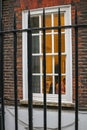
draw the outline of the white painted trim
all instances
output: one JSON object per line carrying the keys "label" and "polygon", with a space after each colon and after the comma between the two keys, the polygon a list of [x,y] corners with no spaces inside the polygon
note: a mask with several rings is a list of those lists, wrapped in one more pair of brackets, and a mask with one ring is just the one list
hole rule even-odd
{"label": "white painted trim", "polygon": [[[70,11],[71,7],[71,5],[60,5],[62,6],[58,6],[46,7],[44,9],[45,9],[45,13],[51,13],[58,12],[59,7],[61,12],[64,11]],[[43,14],[43,9],[44,8],[40,8],[36,9],[31,9],[30,12],[31,16],[34,15],[32,16],[36,15]],[[23,13],[28,13],[28,10],[24,10],[24,11],[21,12]]]}
{"label": "white painted trim", "polygon": [[[26,97],[28,88],[28,84],[27,80],[28,82],[27,69],[27,34],[28,33],[24,32],[22,34],[22,60],[23,74],[23,99],[26,100]],[[28,12],[23,12],[22,15],[22,28],[25,29],[28,27],[28,19],[27,21],[28,16]],[[25,25],[25,23],[26,23],[26,24]]]}
{"label": "white painted trim", "polygon": [[[67,57],[66,58],[67,62],[66,69],[66,74],[67,78],[66,83],[67,88],[66,89],[67,93],[64,95],[62,95],[63,102],[70,102],[71,104],[72,100],[72,46],[71,33],[71,29],[67,29],[65,33],[65,36],[67,36],[65,43],[67,43],[66,46],[66,53]],[[22,39],[22,52],[23,56],[22,54],[23,68],[23,100],[27,100],[28,98],[28,85],[27,80],[28,82],[27,73],[28,75],[27,68],[27,33],[25,32],[23,32]],[[71,25],[71,6],[69,5],[65,6],[61,6],[57,7],[59,6],[45,8],[45,12],[48,13],[58,12],[58,8],[60,7],[60,11],[66,12],[65,13],[65,24],[67,25]],[[26,10],[22,12],[22,28],[25,29],[27,28],[28,24],[28,11]],[[48,98],[47,99],[48,103],[49,101],[53,101],[55,102],[59,100],[57,100],[58,96],[55,94],[51,94],[47,95]],[[35,9],[30,11],[32,17],[32,15],[35,15],[41,14],[43,13],[43,9]],[[38,101],[41,100],[39,101],[43,100],[43,94],[33,94],[33,98],[34,100],[37,99]]]}

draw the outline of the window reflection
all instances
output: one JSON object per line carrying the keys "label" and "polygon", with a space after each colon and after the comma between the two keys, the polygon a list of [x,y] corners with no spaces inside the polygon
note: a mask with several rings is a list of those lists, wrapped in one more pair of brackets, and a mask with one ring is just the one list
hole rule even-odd
{"label": "window reflection", "polygon": [[40,93],[40,76],[32,76],[32,83],[33,93]]}
{"label": "window reflection", "polygon": [[[39,27],[39,17],[37,16],[35,17],[31,17],[31,26],[32,28]],[[33,30],[33,33],[38,33],[40,31],[36,30]]]}
{"label": "window reflection", "polygon": [[39,53],[39,36],[32,36],[32,53]]}
{"label": "window reflection", "polygon": [[46,56],[46,71],[47,75],[48,73],[52,73],[52,56]]}
{"label": "window reflection", "polygon": [[[58,34],[55,34],[54,37],[54,52],[57,53],[58,53]],[[61,52],[65,52],[65,34],[61,34]]]}
{"label": "window reflection", "polygon": [[35,56],[35,58],[33,55],[32,60],[32,72],[35,73],[40,73],[40,57],[39,56]]}
{"label": "window reflection", "polygon": [[52,53],[52,35],[46,35],[46,53]]}
{"label": "window reflection", "polygon": [[[61,58],[61,73],[64,73],[62,74],[66,73],[66,55],[62,55]],[[55,73],[59,73],[59,68],[58,55],[56,55],[55,58]]]}
{"label": "window reflection", "polygon": [[[58,20],[58,14],[54,14],[54,26],[58,26],[59,25]],[[60,19],[61,23],[61,26],[64,26],[64,21],[65,23],[64,18],[64,13],[61,13],[61,17],[60,15],[61,21]],[[54,31],[57,32],[59,31],[55,29]],[[60,30],[63,32],[64,32],[64,29]]]}
{"label": "window reflection", "polygon": [[[52,82],[52,76],[47,76],[46,79],[46,93],[48,94],[52,94],[53,92],[53,88],[52,84],[53,80]],[[44,92],[44,85],[43,87],[43,94]]]}
{"label": "window reflection", "polygon": [[[47,27],[51,27],[52,26],[51,19],[51,15],[46,15],[45,22],[45,26]],[[51,30],[46,30],[46,32],[51,32]]]}
{"label": "window reflection", "polygon": [[[65,94],[66,85],[66,81],[65,77],[62,77],[61,80],[61,94]],[[58,94],[59,92],[59,80],[57,76],[55,79],[55,94]]]}
{"label": "window reflection", "polygon": [[[57,76],[55,76],[55,83],[53,87],[53,83],[52,76],[47,76],[46,79],[46,93],[49,94],[53,94],[53,90],[54,88],[54,93],[57,94],[59,93],[59,77]],[[65,76],[62,76],[61,79],[61,94],[65,94],[66,92],[66,80]],[[43,87],[43,90],[42,90],[44,94],[44,85]]]}

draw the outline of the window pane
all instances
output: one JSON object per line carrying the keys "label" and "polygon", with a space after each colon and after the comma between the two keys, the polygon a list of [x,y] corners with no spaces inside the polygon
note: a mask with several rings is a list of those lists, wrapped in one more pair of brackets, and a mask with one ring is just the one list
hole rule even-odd
{"label": "window pane", "polygon": [[32,83],[33,93],[40,93],[40,77],[38,76],[32,76]]}
{"label": "window pane", "polygon": [[46,53],[52,53],[52,36],[50,35],[46,35]]}
{"label": "window pane", "polygon": [[52,56],[46,56],[46,71],[47,75],[48,73],[52,73]]}
{"label": "window pane", "polygon": [[[52,82],[52,76],[47,76],[46,79],[46,93],[52,94],[53,92],[53,88],[52,84],[53,80]],[[44,91],[44,85],[43,87],[43,93]]]}
{"label": "window pane", "polygon": [[[39,17],[38,16],[36,17],[31,17],[31,26],[32,28],[39,27]],[[40,32],[37,30],[32,31],[35,33],[36,33]]]}
{"label": "window pane", "polygon": [[40,57],[38,56],[33,56],[32,59],[32,72],[35,73],[40,73]]}
{"label": "window pane", "polygon": [[32,39],[32,53],[39,53],[39,36],[33,36]]}
{"label": "window pane", "polygon": [[[67,56],[63,55],[61,57],[61,73],[66,73],[66,57]],[[54,70],[55,68],[55,73],[59,74],[57,73],[59,73],[59,69],[58,56],[55,56],[55,66]]]}
{"label": "window pane", "polygon": [[[46,35],[46,53],[52,53],[52,35]],[[41,52],[43,52],[43,45],[42,43]],[[42,35],[41,38],[42,41],[41,41],[43,44],[43,37]]]}
{"label": "window pane", "polygon": [[[61,78],[61,93],[64,94],[66,93],[66,80],[64,76],[62,77]],[[58,79],[56,82],[55,80],[55,94],[58,94],[59,83]]]}
{"label": "window pane", "polygon": [[[59,73],[59,67],[58,62],[55,61],[55,73],[59,74],[57,73]],[[56,60],[59,61],[57,60],[58,56],[55,56],[55,60]]]}
{"label": "window pane", "polygon": [[54,36],[54,52],[57,53],[58,53],[58,35],[56,33]]}
{"label": "window pane", "polygon": [[[54,36],[54,52],[57,53],[58,51],[58,35],[56,33]],[[65,52],[65,34],[61,34],[61,52]]]}
{"label": "window pane", "polygon": [[52,73],[52,56],[46,56],[46,73]]}
{"label": "window pane", "polygon": [[[61,93],[64,94],[66,93],[66,80],[65,76],[62,76],[61,79]],[[59,81],[57,80],[59,80],[57,75],[56,77],[55,75],[55,94],[58,94]]]}
{"label": "window pane", "polygon": [[[46,15],[45,20],[45,26],[47,27],[51,27],[52,26],[51,21],[51,15]],[[51,30],[46,30],[46,32],[51,32]]]}
{"label": "window pane", "polygon": [[[58,14],[54,14],[54,26],[58,26]],[[61,13],[61,26],[64,26],[65,25],[64,20],[64,13]],[[60,30],[63,32],[64,32],[64,29]],[[58,30],[55,30],[56,33]]]}
{"label": "window pane", "polygon": [[66,73],[66,57],[67,56],[63,55],[61,57],[61,70],[62,68],[61,73]]}

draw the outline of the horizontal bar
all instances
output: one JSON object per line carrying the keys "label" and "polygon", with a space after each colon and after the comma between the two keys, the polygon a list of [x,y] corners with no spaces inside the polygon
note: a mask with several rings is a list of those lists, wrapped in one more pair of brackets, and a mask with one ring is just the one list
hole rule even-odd
{"label": "horizontal bar", "polygon": [[0,31],[0,34],[5,33],[9,33],[20,32],[24,32],[38,30],[44,30],[44,29],[48,30],[57,29],[61,29],[59,28],[64,29],[65,28],[66,29],[78,27],[79,28],[87,28],[87,24],[83,24],[82,26],[82,24],[78,24],[78,25],[75,24],[73,25],[60,26],[48,27],[34,28],[22,29],[10,30],[4,31]]}

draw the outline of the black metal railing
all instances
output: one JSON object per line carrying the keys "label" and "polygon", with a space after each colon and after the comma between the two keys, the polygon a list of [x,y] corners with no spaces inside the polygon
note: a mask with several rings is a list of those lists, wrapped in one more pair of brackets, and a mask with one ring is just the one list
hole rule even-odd
{"label": "black metal railing", "polygon": [[[16,29],[16,17],[14,14],[14,28],[13,30],[3,31],[3,27],[0,31],[0,85],[1,103],[1,107],[0,112],[1,110],[1,114],[0,119],[2,117],[2,128],[1,130],[5,130],[5,121],[4,104],[4,86],[3,71],[4,71],[3,67],[4,63],[3,54],[3,36],[4,34],[8,34],[13,33],[14,39],[14,85],[15,109],[15,130],[18,130],[18,102],[17,83],[17,33],[27,32],[27,38],[28,36],[27,40],[28,62],[28,94],[28,107],[29,115],[28,113],[29,119],[29,130],[33,130],[33,104],[32,87],[32,31],[37,30],[42,30],[43,32],[43,73],[44,81],[43,79],[44,91],[43,107],[44,113],[44,130],[47,130],[47,104],[46,87],[46,30],[48,30],[57,29],[58,31],[58,52],[59,58],[58,56],[59,66],[59,90],[58,107],[58,130],[61,130],[61,109],[62,111],[61,104],[61,29],[72,29],[72,27],[75,31],[75,90],[76,93],[75,98],[75,130],[78,130],[78,30],[79,28],[83,28],[87,27],[87,24],[82,25],[78,24],[77,12],[77,8],[75,11],[75,24],[73,25],[61,26],[60,11],[60,9],[58,9],[58,26],[54,27],[46,27],[45,24],[45,9],[43,9],[43,27],[39,28],[31,28],[30,15],[30,10],[28,13],[28,29]],[[2,23],[1,26],[2,28]]]}
{"label": "black metal railing", "polygon": [[[75,96],[75,130],[78,130],[78,27],[75,27],[75,90],[76,88],[75,93],[76,91]],[[77,13],[77,9],[76,7],[75,14],[75,24],[77,25],[78,24]]]}

